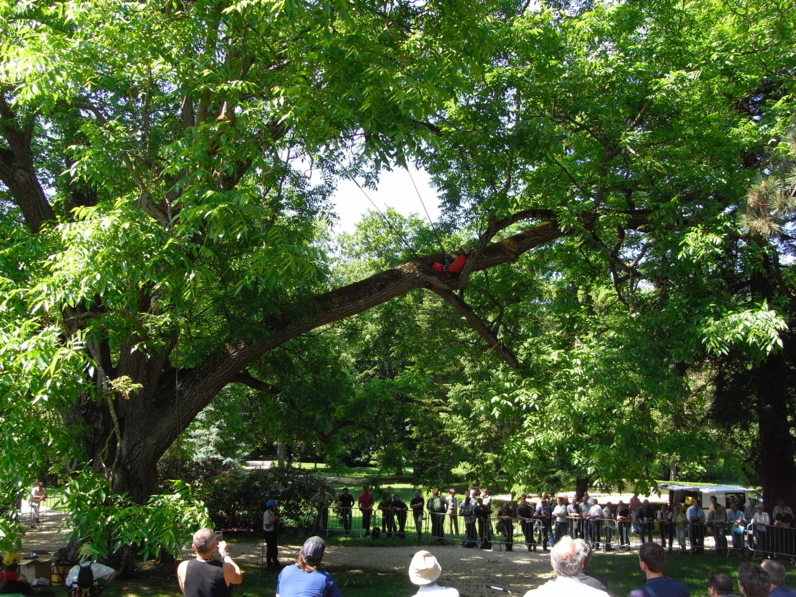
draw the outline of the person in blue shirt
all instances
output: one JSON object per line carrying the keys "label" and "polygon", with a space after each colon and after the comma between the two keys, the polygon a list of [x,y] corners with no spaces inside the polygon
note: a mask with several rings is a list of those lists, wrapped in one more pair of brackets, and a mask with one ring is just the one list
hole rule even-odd
{"label": "person in blue shirt", "polygon": [[704,535],[705,515],[699,500],[695,499],[690,507],[686,510],[686,515],[689,525],[689,535],[692,553],[703,553],[704,549]]}
{"label": "person in blue shirt", "polygon": [[665,549],[659,544],[655,542],[647,542],[642,545],[639,551],[639,565],[646,577],[647,581],[644,587],[632,591],[629,597],[690,597],[690,591],[686,584],[664,576],[663,572],[665,561]]}
{"label": "person in blue shirt", "polygon": [[319,568],[323,557],[326,545],[322,538],[314,536],[306,540],[298,556],[296,564],[283,568],[278,578],[276,597],[343,597],[333,577],[325,571]]}

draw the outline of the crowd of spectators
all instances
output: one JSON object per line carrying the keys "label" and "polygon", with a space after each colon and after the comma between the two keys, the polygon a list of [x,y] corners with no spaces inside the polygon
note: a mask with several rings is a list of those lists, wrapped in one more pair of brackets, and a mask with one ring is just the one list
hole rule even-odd
{"label": "crowd of spectators", "polygon": [[[517,502],[502,499],[495,503],[486,489],[465,490],[461,497],[454,488],[443,492],[434,487],[429,498],[425,500],[418,489],[408,505],[389,487],[377,501],[366,486],[356,502],[347,487],[336,497],[322,488],[311,499],[318,509],[316,529],[327,530],[329,508],[335,507],[346,535],[351,533],[351,514],[356,505],[361,513],[364,536],[406,537],[407,524],[411,524],[419,540],[425,531],[440,542],[447,536],[462,540],[463,546],[490,549],[495,542],[510,552],[519,543],[531,551],[548,550],[565,536],[586,541],[592,549],[629,550],[633,536],[637,545],[658,540],[665,549],[699,554],[704,552],[706,535],[711,536],[717,553],[724,556],[730,551],[741,552],[747,547],[758,555],[777,554],[796,556],[796,538],[788,530],[794,523],[793,511],[780,500],[770,516],[755,499],[745,506],[733,495],[729,495],[726,507],[713,496],[706,511],[698,499],[685,503],[654,505],[634,493],[627,503],[620,499],[615,505],[609,500],[602,503],[588,494],[558,495],[552,501],[545,491],[534,502],[529,495],[522,494]],[[371,529],[372,515],[381,514]]]}

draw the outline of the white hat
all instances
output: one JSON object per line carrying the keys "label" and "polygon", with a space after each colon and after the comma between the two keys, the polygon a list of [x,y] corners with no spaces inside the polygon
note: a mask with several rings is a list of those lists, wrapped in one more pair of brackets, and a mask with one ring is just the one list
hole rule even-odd
{"label": "white hat", "polygon": [[436,558],[429,552],[425,550],[421,550],[416,553],[412,559],[409,568],[409,576],[412,583],[419,586],[423,586],[432,584],[438,579],[441,574],[441,568]]}

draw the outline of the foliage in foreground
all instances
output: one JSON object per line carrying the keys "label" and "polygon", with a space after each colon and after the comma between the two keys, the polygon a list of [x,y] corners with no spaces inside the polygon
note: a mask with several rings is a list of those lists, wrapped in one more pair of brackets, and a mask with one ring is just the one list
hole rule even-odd
{"label": "foliage in foreground", "polygon": [[66,487],[63,494],[63,507],[69,513],[67,524],[73,529],[66,539],[79,545],[79,558],[106,561],[121,549],[132,547],[142,559],[159,558],[163,552],[176,556],[191,543],[192,535],[197,529],[211,524],[206,507],[194,497],[191,487],[180,481],[172,482],[173,493],[154,495],[143,505],[136,504],[127,496],[114,493],[106,479],[90,472],[84,472]]}

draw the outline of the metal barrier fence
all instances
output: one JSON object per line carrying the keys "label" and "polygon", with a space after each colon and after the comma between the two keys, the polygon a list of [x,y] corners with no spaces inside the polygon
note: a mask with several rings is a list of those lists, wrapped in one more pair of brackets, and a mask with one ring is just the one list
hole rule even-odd
{"label": "metal barrier fence", "polygon": [[731,523],[702,524],[663,522],[637,522],[600,518],[589,519],[569,517],[564,521],[532,519],[528,521],[513,519],[509,521],[495,516],[486,519],[425,512],[416,518],[411,511],[402,511],[331,507],[316,515],[315,528],[317,532],[379,538],[407,538],[423,542],[460,542],[469,546],[511,550],[516,546],[525,546],[529,551],[546,550],[564,535],[583,539],[595,549],[606,551],[635,550],[646,541],[656,541],[669,550],[687,553],[702,553],[706,548],[720,555],[775,555],[796,558],[796,528],[750,524],[740,532],[732,532]]}
{"label": "metal barrier fence", "polygon": [[787,557],[792,559],[796,558],[796,528],[771,525],[764,525],[752,523],[746,527],[746,548],[751,552],[753,557],[770,555]]}

